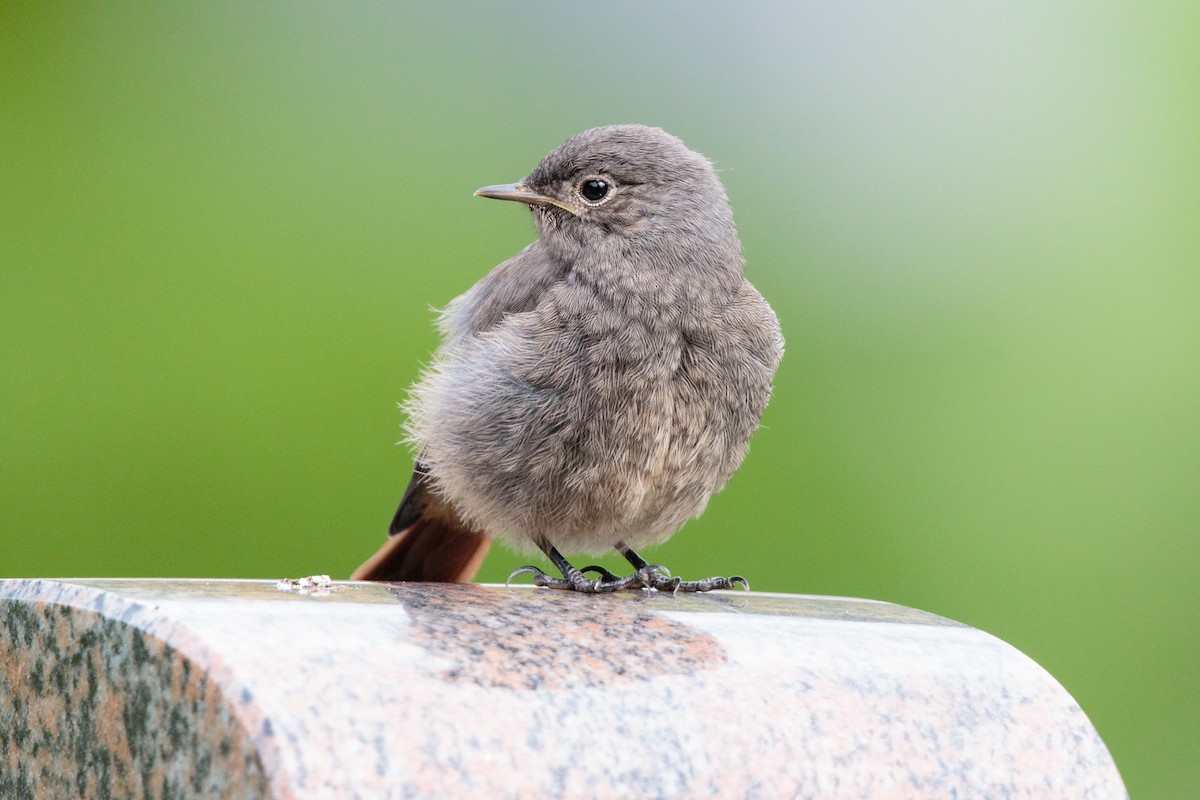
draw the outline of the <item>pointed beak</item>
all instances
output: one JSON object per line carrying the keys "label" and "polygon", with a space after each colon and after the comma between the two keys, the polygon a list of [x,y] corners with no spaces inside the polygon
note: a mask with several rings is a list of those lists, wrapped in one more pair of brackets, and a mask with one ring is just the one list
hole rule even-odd
{"label": "pointed beak", "polygon": [[555,199],[532,190],[522,183],[485,186],[477,190],[474,194],[481,197],[522,202],[528,204],[546,204],[556,206],[574,214],[572,209]]}

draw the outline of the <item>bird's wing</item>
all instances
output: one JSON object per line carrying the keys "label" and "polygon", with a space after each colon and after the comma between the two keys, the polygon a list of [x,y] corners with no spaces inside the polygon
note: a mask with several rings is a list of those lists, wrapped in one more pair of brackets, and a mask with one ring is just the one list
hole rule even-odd
{"label": "bird's wing", "polygon": [[428,471],[419,459],[415,462],[412,476],[389,528],[389,535],[394,536],[410,526],[422,515],[429,503],[429,482]]}
{"label": "bird's wing", "polygon": [[[389,539],[379,551],[353,573],[352,579],[383,581],[415,580],[424,581],[469,581],[480,565],[492,541],[486,535],[467,526],[432,490],[428,471],[418,456],[411,479],[389,528]],[[534,309],[548,290],[563,278],[568,271],[545,252],[539,241],[534,243],[495,268],[465,293],[450,303],[438,321],[444,337],[444,347],[453,347],[463,340],[484,333],[501,324],[506,316]]]}
{"label": "bird's wing", "polygon": [[465,293],[450,303],[441,315],[439,322],[447,347],[452,347],[466,338],[479,335],[500,325],[508,315],[533,310],[549,290],[564,279],[570,267],[555,259],[545,250],[540,241],[536,241],[515,255],[497,266]]}

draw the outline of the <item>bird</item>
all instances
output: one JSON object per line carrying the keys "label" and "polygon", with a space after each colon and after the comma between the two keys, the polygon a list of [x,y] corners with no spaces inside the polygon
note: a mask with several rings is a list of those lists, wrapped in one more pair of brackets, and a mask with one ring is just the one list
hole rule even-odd
{"label": "bird", "polygon": [[[556,147],[520,182],[478,188],[476,196],[522,203],[531,211],[538,239],[496,267],[439,313],[442,344],[404,402],[407,436],[417,453],[410,481],[389,528],[389,540],[351,576],[357,580],[469,582],[495,539],[519,552],[544,553],[562,577],[528,565],[510,575],[532,574],[534,586],[594,593],[634,590],[705,591],[749,586],[742,575],[683,581],[662,565],[649,563],[634,549],[662,543],[702,510],[741,465],[770,395],[785,344],[776,313],[744,275],[745,262],[726,191],[710,161],[661,128],[623,123],[584,130]],[[628,560],[634,572],[621,577],[599,566],[576,568],[562,553],[601,553],[612,548]]]}

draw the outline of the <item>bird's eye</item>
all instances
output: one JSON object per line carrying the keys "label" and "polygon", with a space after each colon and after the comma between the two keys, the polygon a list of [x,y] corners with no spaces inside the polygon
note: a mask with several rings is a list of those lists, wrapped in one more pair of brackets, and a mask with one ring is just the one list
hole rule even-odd
{"label": "bird's eye", "polygon": [[580,186],[579,191],[584,200],[590,203],[598,203],[604,199],[610,192],[610,185],[607,181],[597,178],[592,178],[584,181]]}

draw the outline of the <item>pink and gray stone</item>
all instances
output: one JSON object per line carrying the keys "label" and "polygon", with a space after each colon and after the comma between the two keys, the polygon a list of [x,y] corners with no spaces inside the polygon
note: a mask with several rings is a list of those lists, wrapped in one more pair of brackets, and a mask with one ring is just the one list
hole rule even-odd
{"label": "pink and gray stone", "polygon": [[549,590],[472,585],[86,579],[0,581],[0,798],[282,798],[499,797],[1126,798],[1126,792],[1110,755],[1081,709],[1052,677],[1017,650],[988,634],[927,613],[872,601],[753,593],[587,595]]}

